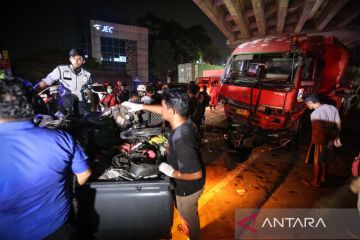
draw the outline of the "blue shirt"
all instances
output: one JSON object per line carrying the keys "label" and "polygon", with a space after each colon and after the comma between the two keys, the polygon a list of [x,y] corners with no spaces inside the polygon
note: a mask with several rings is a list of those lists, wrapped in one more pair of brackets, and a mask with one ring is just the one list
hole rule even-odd
{"label": "blue shirt", "polygon": [[88,168],[85,154],[80,146],[76,144],[70,135],[63,131],[36,127],[31,121],[19,121],[0,124],[0,239],[41,239],[51,234],[64,224],[67,220],[69,214],[71,203],[69,196],[65,189],[65,179],[68,172],[79,173],[85,172]]}

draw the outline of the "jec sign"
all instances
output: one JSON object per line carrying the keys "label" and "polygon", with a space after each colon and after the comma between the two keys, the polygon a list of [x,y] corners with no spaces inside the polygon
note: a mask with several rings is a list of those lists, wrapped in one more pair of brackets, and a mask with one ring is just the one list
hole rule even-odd
{"label": "jec sign", "polygon": [[93,27],[97,30],[102,32],[113,33],[113,30],[115,28],[110,26],[104,25],[103,26],[99,24],[94,24]]}

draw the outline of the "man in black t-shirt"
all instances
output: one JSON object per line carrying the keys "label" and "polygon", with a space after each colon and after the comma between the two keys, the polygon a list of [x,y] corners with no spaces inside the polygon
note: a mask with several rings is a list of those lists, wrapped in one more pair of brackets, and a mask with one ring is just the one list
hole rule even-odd
{"label": "man in black t-shirt", "polygon": [[205,122],[205,111],[207,106],[208,108],[210,101],[210,97],[208,93],[207,92],[207,87],[205,84],[203,87],[203,91],[200,92],[201,98],[200,96],[201,102],[201,118],[202,122]]}
{"label": "man in black t-shirt", "polygon": [[196,134],[191,120],[186,117],[188,110],[189,99],[187,92],[182,89],[170,89],[163,94],[162,106],[150,105],[145,105],[128,102],[121,104],[126,107],[131,111],[147,110],[156,113],[161,114],[163,119],[168,121],[172,127],[169,142],[169,150],[167,163],[163,163],[159,166],[159,170],[171,178],[175,186],[176,205],[183,223],[178,227],[182,231],[192,240],[201,239],[200,223],[198,213],[198,200],[203,190],[205,179],[205,169],[202,162],[200,150],[196,140]]}

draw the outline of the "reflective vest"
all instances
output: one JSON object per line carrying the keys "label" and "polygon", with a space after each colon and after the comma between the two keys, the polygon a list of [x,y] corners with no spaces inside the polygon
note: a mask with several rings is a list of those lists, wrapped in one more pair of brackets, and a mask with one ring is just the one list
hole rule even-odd
{"label": "reflective vest", "polygon": [[67,94],[73,94],[77,96],[80,102],[81,101],[85,101],[85,95],[84,91],[85,91],[89,84],[91,84],[90,73],[82,68],[80,72],[77,76],[74,71],[70,66],[71,65],[62,65],[57,67],[58,71],[59,69],[60,79],[59,77],[60,87],[59,92],[60,96],[63,96]]}

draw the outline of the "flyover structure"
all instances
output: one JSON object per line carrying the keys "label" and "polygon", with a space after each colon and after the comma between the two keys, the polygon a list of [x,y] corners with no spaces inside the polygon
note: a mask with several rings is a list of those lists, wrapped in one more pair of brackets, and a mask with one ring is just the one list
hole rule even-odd
{"label": "flyover structure", "polygon": [[226,37],[228,46],[232,48],[242,43],[259,38],[291,34],[312,34],[333,35],[350,48],[360,47],[360,5],[358,0],[192,0]]}

